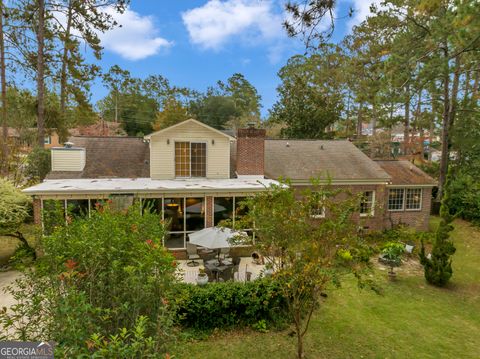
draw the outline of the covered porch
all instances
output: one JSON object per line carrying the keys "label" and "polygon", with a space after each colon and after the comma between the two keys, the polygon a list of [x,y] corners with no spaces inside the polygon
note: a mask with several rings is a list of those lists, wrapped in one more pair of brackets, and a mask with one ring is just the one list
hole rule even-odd
{"label": "covered porch", "polygon": [[[111,208],[115,210],[123,210],[138,202],[142,211],[148,210],[158,214],[163,222],[169,221],[169,229],[167,235],[164,239],[164,245],[176,253],[177,258],[182,258],[188,243],[188,235],[204,228],[216,226],[220,221],[230,219],[235,227],[235,222],[248,210],[240,205],[244,198],[265,190],[273,184],[280,184],[276,181],[257,177],[249,178],[217,179],[195,179],[153,180],[149,178],[125,179],[118,178],[102,179],[69,179],[47,180],[35,186],[25,189],[24,192],[33,196],[34,200],[34,214],[35,222],[42,225],[44,232],[48,233],[50,225],[47,212],[59,207],[64,213],[64,219],[66,223],[79,217],[89,217],[93,211],[97,210],[99,204],[108,201]],[[241,228],[251,234],[251,228]]]}

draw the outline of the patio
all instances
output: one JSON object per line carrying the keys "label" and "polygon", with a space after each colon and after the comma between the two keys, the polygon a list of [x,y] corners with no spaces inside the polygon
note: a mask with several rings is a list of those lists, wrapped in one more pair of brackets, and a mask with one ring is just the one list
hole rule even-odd
{"label": "patio", "polygon": [[[199,268],[203,267],[204,263],[202,259],[198,259],[199,265],[194,267],[188,266],[187,264],[188,260],[177,260],[177,275],[179,279],[186,283],[191,283],[195,284],[199,272]],[[254,263],[251,257],[241,257],[238,273],[239,273],[238,277],[233,280],[240,281],[246,281],[246,272],[251,272],[251,280],[258,278],[265,267],[265,265],[258,264]]]}

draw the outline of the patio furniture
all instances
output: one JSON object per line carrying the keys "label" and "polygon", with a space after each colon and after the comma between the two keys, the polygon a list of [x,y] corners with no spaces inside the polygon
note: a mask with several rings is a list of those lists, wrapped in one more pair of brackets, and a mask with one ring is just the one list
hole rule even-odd
{"label": "patio furniture", "polygon": [[199,256],[204,260],[204,262],[215,258],[217,255],[216,251],[203,248],[198,251]]}
{"label": "patio furniture", "polygon": [[200,259],[200,257],[197,253],[197,246],[193,244],[189,243],[187,243],[187,249],[186,247],[188,258],[187,266],[191,267],[200,265],[199,264],[199,262],[195,260]]}
{"label": "patio furniture", "polygon": [[219,249],[232,247],[228,239],[241,235],[247,236],[245,232],[232,231],[234,230],[227,228],[209,227],[193,233],[189,234],[190,243],[204,247],[210,249]]}
{"label": "patio furniture", "polygon": [[241,261],[241,257],[235,256],[237,257],[232,257],[232,264],[235,266],[239,266],[239,265]]}
{"label": "patio furniture", "polygon": [[230,248],[222,248],[220,249],[219,258],[222,260],[227,259],[229,256]]}
{"label": "patio furniture", "polygon": [[215,281],[216,279],[216,273],[215,273],[211,270],[209,268],[205,267],[205,273],[206,273],[208,277],[208,281],[211,282]]}
{"label": "patio furniture", "polygon": [[228,281],[233,279],[233,271],[234,267],[232,266],[226,266],[226,268],[220,271],[219,272],[218,277],[219,275],[219,280],[224,281]]}
{"label": "patio furniture", "polygon": [[220,265],[220,263],[215,257],[214,259],[208,260],[204,262],[205,266],[214,266],[216,267]]}

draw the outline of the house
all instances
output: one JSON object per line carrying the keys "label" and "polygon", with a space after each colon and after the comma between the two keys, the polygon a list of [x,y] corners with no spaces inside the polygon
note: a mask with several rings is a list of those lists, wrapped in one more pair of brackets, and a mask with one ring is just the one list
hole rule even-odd
{"label": "house", "polygon": [[[288,140],[265,139],[265,130],[252,127],[238,130],[235,137],[194,120],[188,120],[143,137],[71,137],[69,146],[52,148],[52,170],[44,182],[23,190],[34,197],[34,216],[37,223],[42,223],[42,210],[56,201],[74,215],[89,214],[100,200],[109,198],[115,208],[124,208],[139,200],[143,207],[149,207],[171,221],[170,233],[164,244],[172,250],[185,249],[189,234],[202,228],[213,226],[222,220],[240,215],[239,202],[245,197],[266,189],[281,177],[291,179],[291,185],[300,189],[310,185],[310,178],[314,177],[332,185],[350,189],[354,193],[362,193],[365,198],[356,217],[361,225],[373,229],[382,229],[401,222],[422,230],[427,228],[430,208],[431,190],[435,182],[411,163],[403,161],[373,161],[348,141]],[[318,218],[330,215],[320,208],[311,215]]]}
{"label": "house", "polygon": [[94,123],[89,125],[79,126],[75,128],[69,130],[70,136],[99,136],[103,137],[110,136],[127,136],[126,132],[122,128],[120,122],[114,122],[106,121],[100,118],[99,120]]}
{"label": "house", "polygon": [[[27,153],[31,151],[33,147],[33,144],[37,142],[37,128],[26,128],[20,129],[9,127],[8,130],[8,137],[9,141],[12,146],[20,146],[22,151]],[[57,147],[61,145],[59,141],[59,137],[55,130],[47,130],[44,140],[45,148]]]}

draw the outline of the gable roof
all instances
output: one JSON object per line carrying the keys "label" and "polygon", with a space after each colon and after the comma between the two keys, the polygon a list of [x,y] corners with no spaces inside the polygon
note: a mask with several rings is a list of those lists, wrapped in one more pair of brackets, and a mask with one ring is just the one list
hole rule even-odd
{"label": "gable roof", "polygon": [[346,181],[350,182],[361,181],[387,182],[390,178],[389,174],[349,141],[321,140],[265,140],[265,175],[270,178],[276,179],[280,177],[288,178],[294,181],[307,181],[312,178],[331,179],[335,181]]}
{"label": "gable roof", "polygon": [[391,177],[391,185],[429,185],[434,186],[438,183],[434,179],[410,162],[406,160],[376,160],[375,162],[383,168]]}
{"label": "gable roof", "polygon": [[149,161],[150,157],[149,146],[141,137],[89,137],[75,136],[68,139],[77,147],[81,147],[86,149],[86,163],[83,171],[52,171],[47,175],[47,179],[63,179],[86,178],[141,178],[150,176]]}
{"label": "gable roof", "polygon": [[199,125],[205,128],[223,136],[226,137],[231,140],[235,140],[235,138],[221,131],[207,125],[201,122],[194,119],[190,119],[186,120],[171,126],[152,133],[144,137],[144,138],[148,140],[153,136],[172,130],[181,126],[184,126],[190,124],[194,124]]}

